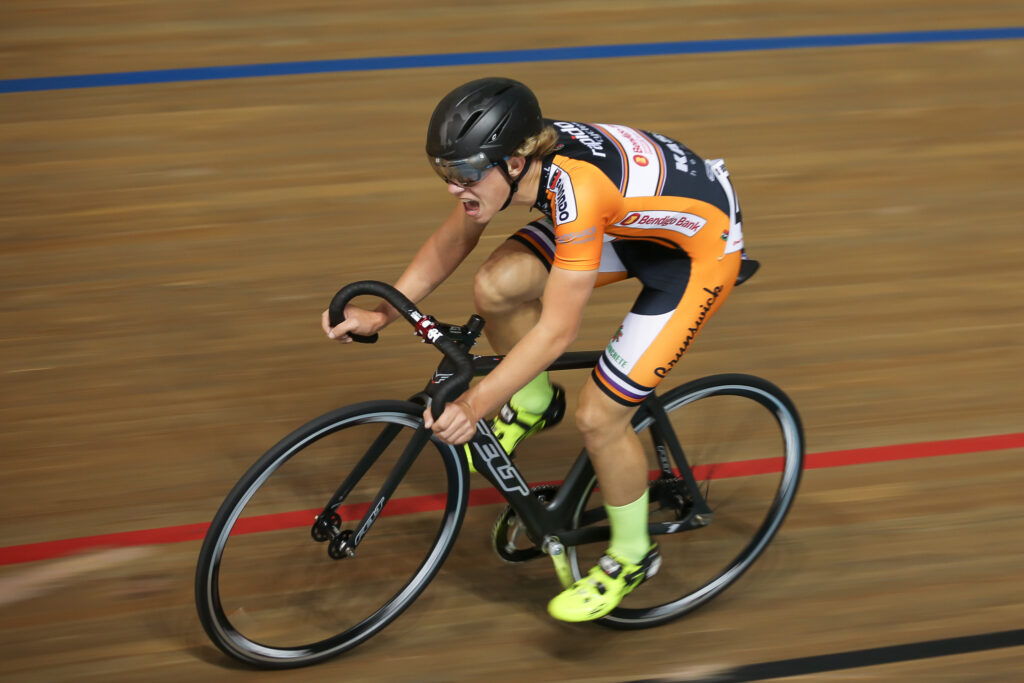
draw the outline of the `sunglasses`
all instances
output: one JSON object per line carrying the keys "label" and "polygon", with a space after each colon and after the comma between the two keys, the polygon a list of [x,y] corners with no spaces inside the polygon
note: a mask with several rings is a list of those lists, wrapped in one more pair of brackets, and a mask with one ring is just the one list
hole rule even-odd
{"label": "sunglasses", "polygon": [[457,160],[448,160],[430,156],[429,160],[434,171],[448,184],[452,184],[462,187],[470,187],[481,181],[490,169],[501,162],[491,162],[482,151],[468,158]]}

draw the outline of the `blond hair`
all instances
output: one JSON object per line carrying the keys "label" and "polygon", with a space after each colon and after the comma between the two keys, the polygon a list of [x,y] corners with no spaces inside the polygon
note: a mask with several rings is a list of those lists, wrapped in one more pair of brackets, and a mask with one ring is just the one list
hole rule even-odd
{"label": "blond hair", "polygon": [[555,150],[558,144],[558,134],[553,126],[547,126],[541,132],[526,139],[515,150],[514,155],[529,158],[541,158],[548,155]]}

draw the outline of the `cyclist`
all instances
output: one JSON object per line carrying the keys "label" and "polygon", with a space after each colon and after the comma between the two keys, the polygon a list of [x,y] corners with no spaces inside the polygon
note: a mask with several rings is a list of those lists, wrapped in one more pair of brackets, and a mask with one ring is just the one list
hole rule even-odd
{"label": "cyclist", "polygon": [[[498,412],[491,425],[506,451],[511,454],[524,437],[560,422],[566,407],[563,389],[550,383],[545,368],[574,341],[592,288],[634,276],[643,288],[580,393],[575,420],[594,465],[613,532],[609,548],[595,568],[548,603],[549,614],[564,621],[584,621],[604,616],[638,585],[656,573],[661,559],[647,532],[648,514],[647,464],[641,444],[630,424],[636,407],[678,362],[702,327],[727,298],[738,276],[743,246],[740,211],[723,161],[705,161],[676,140],[627,126],[543,119],[536,96],[523,84],[506,78],[483,78],[453,89],[437,106],[428,125],[426,150],[430,163],[457,202],[453,211],[425,242],[394,286],[415,303],[423,299],[451,274],[476,245],[485,227],[499,212],[512,205],[537,208],[543,216],[516,232],[491,254],[474,277],[474,300],[479,313],[487,320],[486,335],[495,352],[507,355],[496,369],[447,406],[436,422],[426,410],[423,418],[441,440],[458,446],[473,438],[478,420]],[[370,335],[400,316],[384,302],[373,311],[348,305],[344,322],[331,329],[325,310],[322,325],[329,337],[348,343],[350,333]]]}

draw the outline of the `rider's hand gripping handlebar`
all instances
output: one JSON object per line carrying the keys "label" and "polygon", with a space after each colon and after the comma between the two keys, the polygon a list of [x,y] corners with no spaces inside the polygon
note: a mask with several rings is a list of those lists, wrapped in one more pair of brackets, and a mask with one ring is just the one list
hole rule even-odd
{"label": "rider's hand gripping handlebar", "polygon": [[[365,280],[346,285],[334,295],[329,307],[329,318],[332,328],[344,320],[343,310],[349,301],[357,296],[370,295],[384,299],[414,326],[417,334],[440,350],[454,368],[451,377],[434,385],[436,389],[431,392],[431,411],[435,419],[440,416],[447,402],[455,399],[466,390],[473,375],[473,369],[469,353],[458,343],[444,334],[430,317],[422,314],[407,297],[392,286],[379,281]],[[373,343],[378,339],[376,334],[369,337],[349,334],[356,342]]]}

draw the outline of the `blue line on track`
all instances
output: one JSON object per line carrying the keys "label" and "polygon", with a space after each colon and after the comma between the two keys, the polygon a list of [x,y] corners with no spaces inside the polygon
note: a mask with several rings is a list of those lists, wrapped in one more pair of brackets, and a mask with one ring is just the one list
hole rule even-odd
{"label": "blue line on track", "polygon": [[0,93],[6,93],[228,79],[419,68],[652,56],[815,48],[1017,39],[1024,38],[1024,27],[946,30],[711,40],[625,44],[497,51],[358,58],[155,70],[0,80]]}

